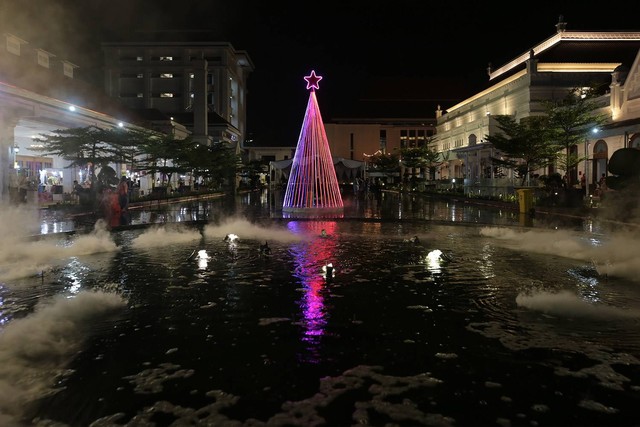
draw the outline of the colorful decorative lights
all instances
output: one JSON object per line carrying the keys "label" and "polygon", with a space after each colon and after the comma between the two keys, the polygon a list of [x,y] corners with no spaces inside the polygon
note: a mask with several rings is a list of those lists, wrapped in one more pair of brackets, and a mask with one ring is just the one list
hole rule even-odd
{"label": "colorful decorative lights", "polygon": [[311,90],[319,89],[319,82],[324,77],[316,75],[315,70],[312,70],[310,75],[309,76],[305,76],[304,78],[307,82],[306,90],[312,89]]}
{"label": "colorful decorative lights", "polygon": [[310,95],[303,123],[295,153],[284,199],[283,212],[302,212],[306,210],[343,210],[343,205],[340,190],[325,130],[315,92],[322,77],[317,75],[312,70],[311,75],[304,77],[307,82],[307,89],[312,89]]}

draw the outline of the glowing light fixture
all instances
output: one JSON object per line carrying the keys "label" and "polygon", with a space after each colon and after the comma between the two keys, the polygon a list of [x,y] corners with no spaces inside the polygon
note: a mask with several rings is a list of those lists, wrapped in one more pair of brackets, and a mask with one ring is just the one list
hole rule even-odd
{"label": "glowing light fixture", "polygon": [[315,70],[312,70],[310,75],[309,76],[305,76],[304,78],[307,82],[307,86],[306,87],[307,90],[311,89],[312,90],[319,89],[319,81],[321,81],[323,77],[321,76],[316,75]]}
{"label": "glowing light fixture", "polygon": [[229,242],[234,242],[239,238],[238,235],[231,233],[226,236],[225,235],[224,241]]}
{"label": "glowing light fixture", "polygon": [[438,249],[429,252],[426,257],[426,263],[429,270],[433,272],[440,272],[442,259],[442,251]]}
{"label": "glowing light fixture", "polygon": [[328,264],[323,266],[322,268],[323,274],[324,279],[329,279],[335,277],[335,271],[333,266],[332,263],[328,263]]}
{"label": "glowing light fixture", "polygon": [[199,250],[198,253],[197,257],[198,261],[198,268],[201,269],[206,269],[210,258],[210,256],[208,255],[206,250]]}

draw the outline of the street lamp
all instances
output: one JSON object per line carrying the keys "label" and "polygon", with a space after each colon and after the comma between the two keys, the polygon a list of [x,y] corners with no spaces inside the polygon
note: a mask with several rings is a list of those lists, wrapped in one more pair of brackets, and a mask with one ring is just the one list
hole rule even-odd
{"label": "street lamp", "polygon": [[589,145],[589,141],[585,139],[585,173],[584,171],[585,177],[585,197],[588,201],[589,195],[589,157],[588,153]]}

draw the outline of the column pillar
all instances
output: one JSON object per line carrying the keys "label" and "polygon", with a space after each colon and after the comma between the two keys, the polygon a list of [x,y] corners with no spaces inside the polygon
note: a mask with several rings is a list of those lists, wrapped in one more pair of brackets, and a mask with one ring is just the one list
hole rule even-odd
{"label": "column pillar", "polygon": [[11,179],[16,173],[14,166],[15,158],[16,154],[14,150],[14,130],[19,120],[16,114],[9,110],[5,109],[0,109],[0,194],[0,201],[4,202],[9,201],[9,186]]}

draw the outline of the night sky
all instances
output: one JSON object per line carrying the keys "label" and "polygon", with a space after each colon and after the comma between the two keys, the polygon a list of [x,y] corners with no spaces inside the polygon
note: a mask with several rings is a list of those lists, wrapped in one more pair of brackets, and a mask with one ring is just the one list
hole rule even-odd
{"label": "night sky", "polygon": [[[397,96],[420,97],[431,87],[435,97],[444,96],[444,88],[451,87],[458,92],[474,91],[488,82],[486,70],[489,63],[499,66],[554,34],[558,16],[563,15],[569,30],[640,30],[634,14],[618,9],[619,16],[603,7],[602,3],[583,1],[537,1],[527,6],[509,7],[497,2],[463,1],[453,2],[409,1],[365,2],[361,1],[279,2],[256,0],[208,1],[124,0],[0,0],[0,27],[81,66],[78,72],[84,78],[102,84],[100,43],[104,41],[123,41],[136,36],[133,32],[149,32],[171,30],[206,30],[217,41],[229,42],[238,50],[245,50],[254,62],[255,70],[249,77],[248,112],[248,129],[257,140],[274,140],[295,145],[308,99],[304,78],[313,69],[324,78],[317,93],[320,107],[325,121],[336,115],[346,115],[353,101],[364,96],[387,96],[381,91],[372,91],[373,82],[383,80],[397,86]],[[443,101],[443,109],[452,106]]]}

